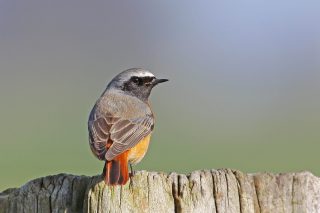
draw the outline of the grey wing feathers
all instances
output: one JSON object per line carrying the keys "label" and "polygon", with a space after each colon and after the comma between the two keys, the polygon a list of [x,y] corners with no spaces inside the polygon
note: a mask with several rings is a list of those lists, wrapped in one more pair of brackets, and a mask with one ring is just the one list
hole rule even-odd
{"label": "grey wing feathers", "polygon": [[[118,117],[107,116],[105,117],[101,117],[89,122],[89,138],[91,150],[95,154],[98,159],[102,160],[106,159],[111,160],[118,155],[131,148],[152,132],[154,123],[153,115],[145,115],[147,116],[131,119],[121,119]],[[113,143],[109,149],[107,147],[107,143],[110,138]]]}
{"label": "grey wing feathers", "polygon": [[149,135],[152,131],[154,123],[154,119],[153,119],[152,115],[147,115],[143,117],[127,120],[121,120],[116,123],[111,127],[110,132],[110,136],[113,143],[109,150],[107,152],[105,157],[108,161],[112,159],[123,152],[133,147],[145,137]]}
{"label": "grey wing feathers", "polygon": [[99,118],[97,119],[89,122],[89,140],[90,146],[92,151],[98,159],[103,160],[106,152],[107,150],[107,142],[110,136],[109,131],[111,127],[107,122],[106,118]]}

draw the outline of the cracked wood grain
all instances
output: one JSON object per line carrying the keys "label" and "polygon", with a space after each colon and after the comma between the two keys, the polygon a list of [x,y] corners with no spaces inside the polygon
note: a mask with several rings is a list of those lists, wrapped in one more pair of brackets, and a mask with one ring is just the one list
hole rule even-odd
{"label": "cracked wood grain", "polygon": [[211,170],[195,171],[188,175],[173,173],[168,174],[162,173],[141,171],[136,173],[131,182],[124,186],[109,187],[104,184],[103,179],[99,176],[88,177],[63,174],[36,179],[29,182],[19,188],[6,190],[0,193],[0,213],[31,212],[41,213],[52,212],[58,213],[63,212],[73,213],[78,212],[94,212],[98,213],[113,212],[177,212],[252,213],[285,213],[289,212],[296,213],[313,213],[320,212],[320,179],[309,172],[278,174],[265,173],[245,174],[239,171],[227,169]]}

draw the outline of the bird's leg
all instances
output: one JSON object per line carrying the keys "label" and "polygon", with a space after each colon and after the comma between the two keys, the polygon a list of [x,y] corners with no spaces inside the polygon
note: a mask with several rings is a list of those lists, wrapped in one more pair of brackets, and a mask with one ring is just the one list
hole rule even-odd
{"label": "bird's leg", "polygon": [[131,171],[129,175],[130,181],[129,188],[133,188],[133,183],[132,179],[134,175],[134,171],[133,170],[131,162],[129,165],[130,165],[130,169]]}
{"label": "bird's leg", "polygon": [[132,177],[136,174],[135,173],[133,169],[131,162],[130,165],[130,171],[131,169],[130,177]]}

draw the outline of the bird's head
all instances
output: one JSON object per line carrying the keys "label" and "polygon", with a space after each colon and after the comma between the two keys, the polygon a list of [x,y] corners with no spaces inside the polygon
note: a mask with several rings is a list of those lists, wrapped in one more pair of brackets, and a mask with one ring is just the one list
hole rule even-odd
{"label": "bird's head", "polygon": [[133,68],[124,71],[119,74],[113,78],[107,87],[107,90],[110,89],[120,90],[129,95],[135,96],[136,97],[143,101],[147,101],[150,95],[152,88],[158,84],[164,82],[168,81],[168,79],[157,79],[150,71],[139,68]]}

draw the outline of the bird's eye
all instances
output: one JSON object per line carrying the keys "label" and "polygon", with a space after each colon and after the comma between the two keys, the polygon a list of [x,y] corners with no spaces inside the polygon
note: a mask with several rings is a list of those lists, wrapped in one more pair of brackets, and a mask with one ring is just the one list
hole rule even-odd
{"label": "bird's eye", "polygon": [[142,83],[141,79],[137,77],[133,77],[132,80],[132,82],[138,85],[140,85]]}

